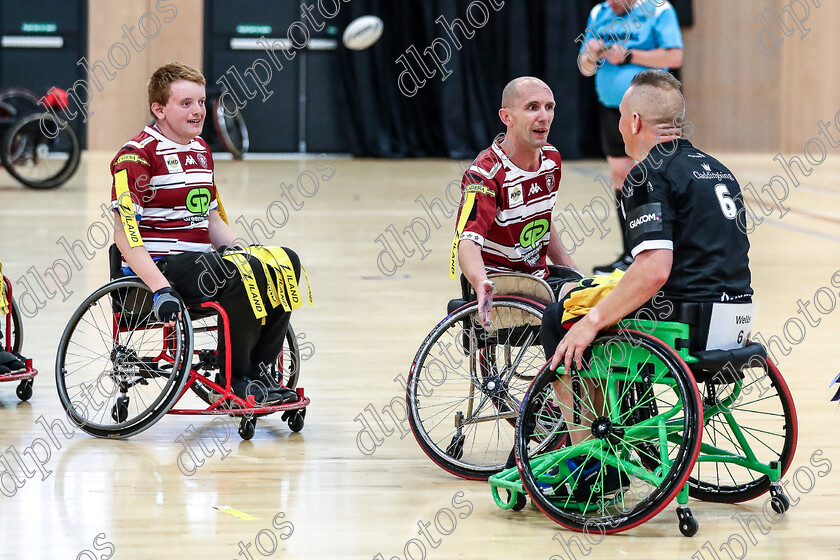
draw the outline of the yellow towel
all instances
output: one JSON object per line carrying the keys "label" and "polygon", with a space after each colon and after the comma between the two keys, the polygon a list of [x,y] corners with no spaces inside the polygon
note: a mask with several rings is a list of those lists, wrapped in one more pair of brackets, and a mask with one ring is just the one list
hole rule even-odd
{"label": "yellow towel", "polygon": [[601,275],[581,280],[576,287],[569,292],[563,300],[564,311],[561,319],[564,326],[569,322],[574,322],[585,315],[614,288],[625,273],[619,270],[615,270],[609,276]]}

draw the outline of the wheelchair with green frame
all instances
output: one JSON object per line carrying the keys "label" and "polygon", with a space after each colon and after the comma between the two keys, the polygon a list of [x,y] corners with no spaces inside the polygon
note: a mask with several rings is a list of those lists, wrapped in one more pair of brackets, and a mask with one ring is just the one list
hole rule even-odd
{"label": "wheelchair with green frame", "polygon": [[[518,418],[515,448],[517,466],[489,478],[495,504],[504,509],[522,510],[529,495],[536,507],[561,526],[577,531],[598,531],[604,534],[628,530],[658,515],[676,496],[679,528],[684,536],[693,536],[700,526],[687,505],[689,498],[729,504],[753,499],[770,491],[769,505],[779,515],[790,507],[779,481],[792,463],[798,432],[794,403],[786,383],[760,343],[745,341],[744,329],[732,335],[733,344],[713,344],[713,313],[731,317],[731,309],[752,310],[751,304],[680,304],[657,321],[655,311],[643,308],[631,319],[625,319],[613,329],[601,332],[584,354],[584,367],[565,374],[562,363],[556,372],[546,366],[536,375],[525,396]],[[534,450],[544,441],[562,437],[545,429],[568,430],[567,425],[576,426],[588,435],[582,442],[548,450]],[[567,390],[574,409],[561,407],[558,393]],[[575,419],[569,424],[561,422],[564,410]],[[545,402],[555,402],[555,407],[547,408]]]}
{"label": "wheelchair with green frame", "polygon": [[[516,420],[525,392],[544,363],[539,331],[545,306],[555,300],[554,290],[543,280],[524,273],[489,274],[494,284],[494,297],[489,326],[484,326],[479,319],[476,297],[465,277],[461,277],[462,298],[449,301],[446,316],[428,335],[416,353],[407,381],[406,402],[409,422],[415,438],[428,457],[446,471],[466,479],[484,480],[503,469],[513,448]],[[562,430],[555,430],[556,437],[545,439],[532,452],[551,449],[561,444],[565,436]],[[552,276],[578,280],[583,276],[572,268],[551,266]]]}

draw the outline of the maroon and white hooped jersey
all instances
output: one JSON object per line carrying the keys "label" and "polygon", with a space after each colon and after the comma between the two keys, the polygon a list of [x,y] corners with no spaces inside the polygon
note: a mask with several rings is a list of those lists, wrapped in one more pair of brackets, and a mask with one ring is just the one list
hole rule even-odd
{"label": "maroon and white hooped jersey", "polygon": [[118,212],[120,193],[126,191],[130,194],[139,231],[143,243],[151,256],[155,257],[192,251],[204,252],[211,248],[208,215],[209,211],[219,207],[214,179],[214,165],[211,151],[202,138],[196,137],[189,144],[183,145],[168,139],[157,128],[146,126],[144,130],[125,144],[111,162],[112,182],[111,200],[113,209]]}
{"label": "maroon and white hooped jersey", "polygon": [[556,201],[561,175],[561,160],[559,152],[549,144],[541,149],[539,170],[532,172],[523,170],[513,164],[495,142],[491,147],[483,151],[464,174],[462,180],[462,198],[458,216],[459,240],[470,240],[482,246],[482,255],[487,272],[521,272],[543,278],[548,276],[546,257],[553,209]]}

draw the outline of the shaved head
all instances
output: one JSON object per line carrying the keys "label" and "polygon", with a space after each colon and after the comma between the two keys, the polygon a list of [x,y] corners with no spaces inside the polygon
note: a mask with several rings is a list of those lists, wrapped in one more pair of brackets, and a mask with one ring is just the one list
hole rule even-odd
{"label": "shaved head", "polygon": [[505,87],[502,94],[501,107],[504,108],[512,108],[519,97],[521,86],[528,84],[538,85],[543,87],[550,92],[551,91],[548,85],[538,78],[527,76],[512,79]]}
{"label": "shaved head", "polygon": [[653,69],[641,72],[632,80],[626,96],[627,108],[631,113],[638,113],[651,126],[673,124],[677,116],[685,113],[685,100],[681,92],[681,83],[668,72]]}

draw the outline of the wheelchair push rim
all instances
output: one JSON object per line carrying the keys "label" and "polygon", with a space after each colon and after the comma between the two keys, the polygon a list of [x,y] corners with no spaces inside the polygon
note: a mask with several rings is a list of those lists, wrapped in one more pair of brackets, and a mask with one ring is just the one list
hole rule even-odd
{"label": "wheelchair push rim", "polygon": [[166,326],[155,320],[152,309],[152,292],[137,278],[122,278],[108,283],[91,294],[73,314],[60,340],[56,360],[56,384],[61,403],[73,423],[87,433],[99,437],[123,438],[140,433],[158,421],[176,402],[187,380],[192,350],[192,329],[188,311],[184,308],[174,327]]}
{"label": "wheelchair push rim", "polygon": [[[624,531],[647,521],[663,510],[684,487],[700,450],[702,421],[699,393],[687,366],[672,349],[657,339],[638,332],[624,330],[603,332],[584,354],[589,369],[573,370],[571,377],[545,368],[532,383],[521,410],[517,426],[516,459],[521,482],[536,506],[555,522],[571,530],[606,534]],[[591,418],[591,436],[582,442],[544,453],[533,454],[530,448],[539,415],[539,401],[555,393],[553,382],[569,384],[569,378],[578,378],[585,390],[578,399],[579,415]],[[604,405],[600,404],[595,387],[604,392]],[[584,477],[590,482],[582,491]],[[610,478],[621,483],[610,486]]]}
{"label": "wheelchair push rim", "polygon": [[[515,297],[502,297],[494,299],[493,326],[484,330],[477,318],[477,305],[474,301],[452,312],[432,330],[416,354],[407,382],[406,401],[410,425],[415,438],[428,457],[444,470],[462,478],[484,480],[504,467],[513,449],[514,427],[519,408],[528,385],[544,362],[543,352],[537,338],[543,307],[529,300]],[[561,443],[546,441],[543,446],[548,450]]]}

